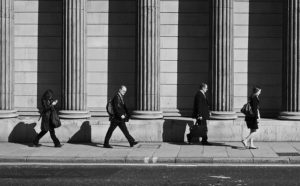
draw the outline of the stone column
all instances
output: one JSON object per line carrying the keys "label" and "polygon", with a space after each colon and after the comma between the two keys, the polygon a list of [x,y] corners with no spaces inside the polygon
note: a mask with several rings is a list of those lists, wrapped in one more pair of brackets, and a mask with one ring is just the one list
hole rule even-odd
{"label": "stone column", "polygon": [[63,60],[62,71],[63,75],[62,80],[63,80],[62,91],[62,105],[63,109],[60,112],[60,117],[68,119],[85,118],[91,117],[89,113],[86,109],[86,99],[87,95],[86,86],[86,51],[85,53],[86,45],[86,0],[63,0]]}
{"label": "stone column", "polygon": [[237,117],[236,113],[233,110],[233,33],[233,0],[210,0],[210,32],[211,36],[210,47],[210,72],[211,88],[210,88],[212,99],[212,114],[211,119],[236,119]]}
{"label": "stone column", "polygon": [[160,0],[137,0],[137,52],[137,96],[137,110],[133,112],[132,118],[139,119],[158,119],[163,118],[162,113],[160,110],[160,43]]}
{"label": "stone column", "polygon": [[293,120],[300,120],[300,55],[300,49],[299,51],[300,43],[300,35],[299,37],[300,29],[299,30],[300,22],[300,18],[299,14],[300,8],[300,0],[283,0],[284,5],[283,28],[283,74],[282,84],[283,82],[282,91],[282,111],[279,116],[280,119]]}
{"label": "stone column", "polygon": [[13,28],[13,0],[0,0],[0,58],[0,118],[8,118],[17,117],[17,112],[14,108],[14,93],[13,89],[14,83],[14,57],[13,52],[14,48],[13,33],[14,35]]}

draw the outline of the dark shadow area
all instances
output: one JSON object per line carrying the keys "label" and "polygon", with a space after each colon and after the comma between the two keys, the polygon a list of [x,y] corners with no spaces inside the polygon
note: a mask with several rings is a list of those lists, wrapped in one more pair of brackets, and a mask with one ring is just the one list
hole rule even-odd
{"label": "dark shadow area", "polygon": [[198,89],[201,82],[205,82],[208,83],[209,79],[209,9],[209,0],[201,0],[197,1],[193,0],[179,0],[178,27],[178,41],[177,76],[177,108],[182,116],[186,116],[190,117],[192,114],[193,101],[195,93]]}
{"label": "dark shadow area", "polygon": [[[229,147],[233,149],[244,150],[248,149],[242,146],[239,146],[229,145],[224,142],[225,143],[215,142],[209,142],[211,145],[208,146],[218,146]],[[198,140],[200,139],[196,140],[190,144],[189,144],[186,142],[169,142],[169,144],[180,145],[192,145],[190,146],[196,145],[194,146],[198,145],[202,145],[200,141]]]}
{"label": "dark shadow area", "polygon": [[17,143],[27,145],[33,141],[37,134],[37,133],[34,128],[35,128],[36,124],[36,123],[27,124],[23,122],[20,122],[14,127],[8,138],[8,142]]}
{"label": "dark shadow area", "polygon": [[163,129],[163,135],[162,133],[163,142],[184,142],[184,140],[185,136],[184,136],[186,129],[187,125],[190,126],[191,126],[195,123],[194,122],[193,120],[175,119],[166,119],[164,120]]}
{"label": "dark shadow area", "polygon": [[261,116],[265,118],[272,118],[276,117],[281,108],[282,92],[282,26],[282,11],[283,1],[279,0],[259,2],[255,0],[249,0],[249,14],[248,47],[248,97],[251,95],[253,86],[258,86],[262,88],[262,93],[260,96]]}
{"label": "dark shadow area", "polygon": [[60,108],[61,102],[61,79],[62,51],[62,0],[47,1],[39,0],[38,17],[38,29],[37,58],[37,107],[41,110],[41,96],[48,88],[54,91],[55,98],[59,100],[57,108]]}
{"label": "dark shadow area", "polygon": [[136,42],[135,38],[136,34],[136,1],[132,0],[121,1],[109,0],[108,31],[108,63],[107,74],[108,78],[107,83],[108,84],[107,91],[108,99],[118,90],[121,84],[127,86],[127,93],[125,97],[127,106],[130,110],[135,109],[136,105],[136,67],[135,62]]}
{"label": "dark shadow area", "polygon": [[[68,143],[77,143],[92,144],[91,141],[91,126],[89,122],[90,121],[85,121],[81,126],[79,130],[79,131],[76,132],[68,141]],[[95,144],[91,145],[94,146],[94,145]]]}

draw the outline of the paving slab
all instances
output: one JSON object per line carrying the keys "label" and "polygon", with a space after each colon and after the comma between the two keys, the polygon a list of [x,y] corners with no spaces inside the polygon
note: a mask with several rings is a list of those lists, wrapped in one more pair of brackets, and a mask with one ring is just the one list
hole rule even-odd
{"label": "paving slab", "polygon": [[203,153],[202,152],[201,157],[226,157],[227,159],[228,155],[228,154],[226,150],[227,147],[225,146],[204,146]]}
{"label": "paving slab", "polygon": [[31,154],[35,151],[35,148],[29,146],[25,144],[11,143],[0,143],[0,155],[7,156],[5,155],[9,156],[13,155],[14,156],[27,156]]}
{"label": "paving slab", "polygon": [[293,147],[290,143],[286,142],[272,142],[268,143],[271,148],[277,153],[296,153],[298,152],[296,148]]}
{"label": "paving slab", "polygon": [[175,163],[177,157],[181,147],[180,146],[180,145],[169,144],[163,143],[154,153],[152,159],[152,163]]}
{"label": "paving slab", "polygon": [[299,153],[300,151],[300,142],[290,142],[291,146],[293,146]]}
{"label": "paving slab", "polygon": [[259,148],[257,149],[250,149],[251,153],[252,153],[254,158],[277,158],[278,156],[270,146],[268,143],[264,142],[256,142],[255,145]]}
{"label": "paving slab", "polygon": [[204,147],[201,145],[183,145],[179,146],[181,147],[177,157],[180,158],[197,158],[201,157],[202,153],[203,155]]}
{"label": "paving slab", "polygon": [[253,156],[250,150],[244,147],[242,143],[240,142],[227,142],[226,144],[228,145],[226,149],[228,154],[228,157],[231,158],[244,158],[248,159],[248,158],[252,159],[253,157]]}
{"label": "paving slab", "polygon": [[136,148],[129,152],[126,158],[126,162],[129,163],[151,163],[153,154],[156,150],[156,148],[151,149],[151,148],[146,149],[142,149]]}

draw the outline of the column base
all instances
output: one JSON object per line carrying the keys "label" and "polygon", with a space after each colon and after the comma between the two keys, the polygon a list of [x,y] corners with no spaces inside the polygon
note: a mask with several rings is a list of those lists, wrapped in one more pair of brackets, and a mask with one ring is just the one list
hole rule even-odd
{"label": "column base", "polygon": [[81,119],[90,118],[91,116],[89,112],[90,111],[80,111],[66,110],[62,110],[60,111],[59,112],[59,117],[62,119]]}
{"label": "column base", "polygon": [[18,116],[17,111],[18,110],[0,110],[0,119],[9,118],[14,118]]}
{"label": "column base", "polygon": [[280,112],[279,117],[278,115],[278,119],[285,120],[300,120],[300,112]]}
{"label": "column base", "polygon": [[235,112],[217,111],[213,111],[212,110],[210,119],[221,120],[234,120],[238,118],[236,113]]}
{"label": "column base", "polygon": [[131,118],[134,119],[148,120],[155,119],[162,119],[163,117],[163,115],[161,111],[133,111]]}

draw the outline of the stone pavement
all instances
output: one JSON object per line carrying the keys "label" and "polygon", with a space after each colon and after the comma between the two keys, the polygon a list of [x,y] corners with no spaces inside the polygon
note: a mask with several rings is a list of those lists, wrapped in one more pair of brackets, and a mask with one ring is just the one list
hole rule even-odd
{"label": "stone pavement", "polygon": [[29,144],[7,143],[8,142],[0,143],[0,163],[8,162],[15,163],[21,162],[36,163],[143,163],[148,164],[163,163],[172,164],[176,163],[183,164],[188,163],[190,164],[205,163],[209,164],[214,163],[252,164],[259,164],[263,163],[272,164],[300,164],[300,142],[256,142],[255,144],[260,149],[248,149],[244,148],[241,142],[228,142],[222,143],[214,141],[212,146],[204,146],[200,144],[195,144],[189,145],[185,143],[140,143],[131,149],[127,143],[110,143],[115,148],[111,149],[102,148],[102,144],[75,144],[65,143],[62,148],[54,148],[52,143],[43,143],[41,147],[33,147]]}

